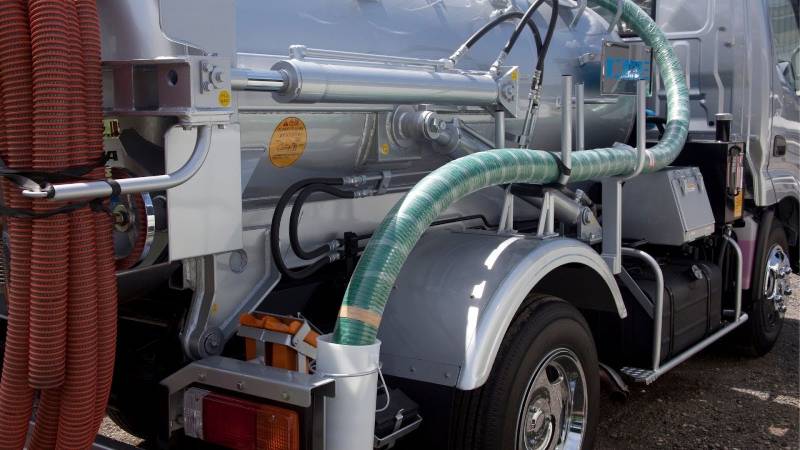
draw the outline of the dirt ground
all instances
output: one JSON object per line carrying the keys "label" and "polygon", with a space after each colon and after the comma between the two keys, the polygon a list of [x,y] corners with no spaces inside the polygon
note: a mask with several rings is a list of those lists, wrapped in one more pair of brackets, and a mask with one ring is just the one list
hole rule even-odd
{"label": "dirt ground", "polygon": [[780,338],[773,350],[762,358],[753,359],[740,357],[722,345],[714,346],[667,373],[651,386],[629,385],[631,392],[625,403],[614,402],[605,394],[601,408],[601,417],[596,444],[598,449],[707,448],[734,449],[800,448],[800,438],[798,431],[800,420],[800,358],[798,354],[800,309],[800,277],[793,275],[792,282],[794,293],[787,303],[788,308]]}
{"label": "dirt ground", "polygon": [[[788,302],[788,309],[780,339],[770,354],[758,359],[743,358],[721,345],[713,346],[665,375],[651,386],[630,385],[631,392],[626,402],[613,401],[606,392],[603,397],[596,449],[704,448],[735,449],[800,448],[800,357],[797,350],[800,345],[800,277],[794,276],[792,280],[794,294]],[[106,418],[100,434],[137,446],[140,441],[122,431]]]}

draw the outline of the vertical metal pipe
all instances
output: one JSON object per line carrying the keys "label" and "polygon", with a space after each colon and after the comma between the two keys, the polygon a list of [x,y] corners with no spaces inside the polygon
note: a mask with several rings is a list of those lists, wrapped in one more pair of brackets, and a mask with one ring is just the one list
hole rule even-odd
{"label": "vertical metal pipe", "polygon": [[[571,168],[572,134],[572,107],[573,77],[570,75],[562,75],[562,108],[561,149],[561,158],[563,163],[567,168]],[[559,178],[559,184],[567,184],[570,176],[563,174]]]}
{"label": "vertical metal pipe", "polygon": [[636,105],[636,139],[637,163],[635,171],[623,179],[627,180],[636,177],[643,171],[646,160],[646,99],[648,80],[637,80]]}
{"label": "vertical metal pipe", "polygon": [[585,144],[585,87],[584,83],[580,83],[575,86],[576,90],[576,133],[577,139],[576,146],[576,150],[585,150]]}
{"label": "vertical metal pipe", "polygon": [[741,249],[736,241],[726,234],[723,234],[723,238],[729,243],[734,250],[737,258],[736,271],[736,275],[735,314],[735,319],[737,322],[741,315],[742,271],[742,254]]}
{"label": "vertical metal pipe", "polygon": [[631,248],[622,248],[622,255],[638,258],[648,264],[651,268],[655,275],[655,280],[656,284],[655,289],[656,295],[654,309],[654,330],[652,346],[652,363],[653,371],[658,371],[660,363],[661,353],[662,326],[663,324],[663,299],[664,283],[663,274],[657,261],[650,255],[643,251]]}
{"label": "vertical metal pipe", "polygon": [[494,139],[496,148],[505,148],[505,111],[501,110],[497,110],[494,114],[495,124],[495,137]]}

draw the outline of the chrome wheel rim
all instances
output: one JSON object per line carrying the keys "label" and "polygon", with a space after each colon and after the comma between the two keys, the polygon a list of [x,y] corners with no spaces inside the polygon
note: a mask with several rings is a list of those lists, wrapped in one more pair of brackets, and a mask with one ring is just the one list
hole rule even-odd
{"label": "chrome wheel rim", "polygon": [[583,440],[585,419],[587,411],[586,392],[586,381],[582,365],[574,352],[565,348],[559,348],[550,352],[537,367],[529,381],[518,413],[517,428],[517,450],[574,449],[579,449]]}
{"label": "chrome wheel rim", "polygon": [[785,296],[790,295],[791,291],[789,284],[789,276],[791,273],[791,269],[788,256],[780,244],[774,244],[771,248],[766,259],[766,266],[764,269],[764,281],[763,294],[766,300],[764,305],[768,325],[774,325],[778,320],[783,318],[786,308],[784,301]]}

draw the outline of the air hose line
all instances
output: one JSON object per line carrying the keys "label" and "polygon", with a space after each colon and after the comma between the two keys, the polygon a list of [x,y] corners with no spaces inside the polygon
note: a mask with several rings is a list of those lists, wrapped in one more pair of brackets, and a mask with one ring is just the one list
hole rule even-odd
{"label": "air hose line", "polygon": [[[396,204],[378,228],[364,251],[346,291],[334,333],[334,343],[350,345],[368,345],[374,343],[385,306],[400,270],[417,241],[438,215],[457,200],[477,190],[496,185],[512,183],[551,183],[558,179],[560,172],[552,155],[547,151],[524,149],[497,149],[469,155],[455,160],[434,171],[423,179]],[[647,155],[649,162],[644,171],[651,172],[663,168],[675,159],[681,150],[687,137],[689,118],[688,92],[680,63],[666,37],[647,14],[631,0],[624,0],[622,17],[653,51],[667,94],[668,121],[664,135],[657,145],[649,149]],[[632,149],[610,147],[573,153],[571,180],[578,181],[625,175],[634,172],[637,160],[636,153]],[[615,13],[617,0],[592,0],[591,2]]]}

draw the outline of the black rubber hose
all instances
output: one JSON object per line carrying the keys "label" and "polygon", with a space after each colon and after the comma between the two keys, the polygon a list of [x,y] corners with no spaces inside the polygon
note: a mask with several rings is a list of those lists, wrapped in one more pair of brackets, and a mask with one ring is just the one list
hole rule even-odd
{"label": "black rubber hose", "polygon": [[505,46],[503,50],[504,53],[509,54],[513,48],[522,32],[525,26],[528,22],[535,11],[543,4],[545,0],[538,0],[530,6],[523,15],[520,21],[517,25],[514,31]]}
{"label": "black rubber hose", "polygon": [[343,185],[345,181],[341,178],[312,178],[296,182],[287,189],[280,198],[276,205],[271,224],[270,233],[270,250],[275,264],[280,273],[289,279],[298,280],[305,278],[312,274],[328,263],[326,259],[321,259],[309,266],[297,271],[290,270],[286,265],[280,252],[280,228],[282,217],[286,207],[293,196],[299,191],[308,186],[316,184],[331,185]]}
{"label": "black rubber hose", "polygon": [[[485,25],[473,34],[463,45],[465,48],[469,49],[489,32],[501,23],[514,19],[519,19],[523,17],[523,13],[519,12],[511,12],[499,16]],[[528,20],[527,25],[533,34],[536,44],[537,54],[542,51],[543,42],[537,26],[533,20]]]}
{"label": "black rubber hose", "polygon": [[549,49],[555,29],[558,17],[559,7],[559,0],[554,0],[552,4],[551,14],[543,45],[542,51],[539,53],[537,63],[537,70],[543,72],[545,59]]}
{"label": "black rubber hose", "polygon": [[298,195],[293,205],[290,217],[289,231],[291,247],[296,255],[305,260],[313,260],[328,253],[331,248],[327,245],[323,245],[311,251],[305,251],[301,246],[298,233],[300,213],[304,204],[309,197],[315,193],[325,193],[340,198],[345,198],[350,199],[354,198],[354,192],[342,190],[331,186],[322,184],[314,184],[305,187]]}

